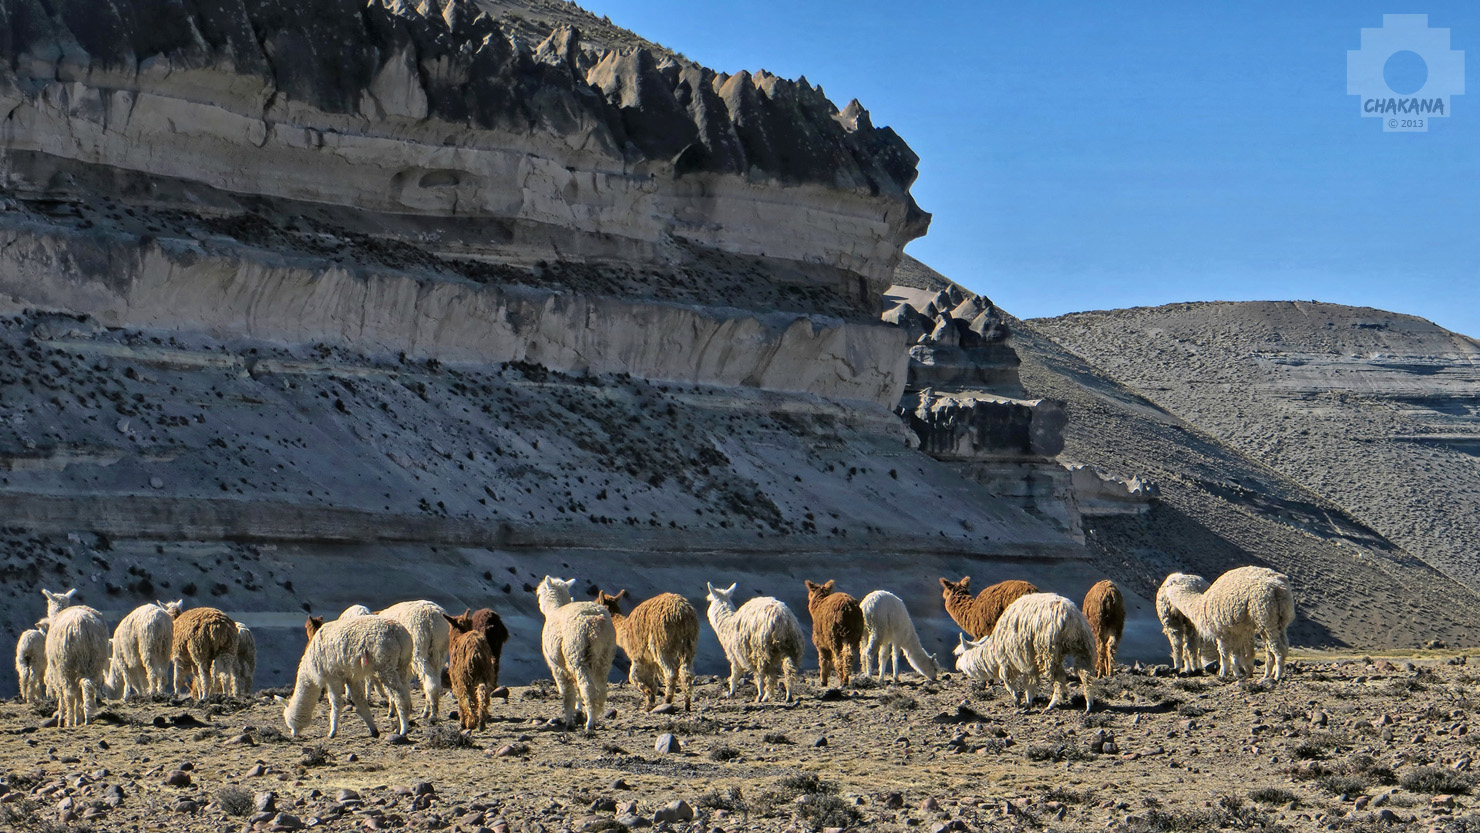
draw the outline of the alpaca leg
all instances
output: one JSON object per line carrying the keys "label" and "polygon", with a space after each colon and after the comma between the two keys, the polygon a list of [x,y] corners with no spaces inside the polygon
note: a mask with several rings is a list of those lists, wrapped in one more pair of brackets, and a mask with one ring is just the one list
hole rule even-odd
{"label": "alpaca leg", "polygon": [[1118,651],[1118,639],[1112,635],[1107,639],[1105,653],[1106,664],[1105,665],[1105,677],[1114,677],[1118,670],[1116,658]]}
{"label": "alpaca leg", "polygon": [[830,652],[820,647],[817,649],[818,657],[820,680],[820,684],[823,688],[827,687],[830,674],[831,663]]}
{"label": "alpaca leg", "polygon": [[[900,648],[897,643],[890,643],[891,672],[893,681],[898,683],[899,677],[899,658]],[[882,678],[882,658],[880,664],[880,675]]]}
{"label": "alpaca leg", "polygon": [[553,676],[562,699],[564,711],[564,722],[567,728],[573,728],[575,724],[576,712],[576,703],[577,693],[574,681],[565,668],[558,668]]}
{"label": "alpaca leg", "polygon": [[325,691],[329,704],[329,727],[327,738],[333,739],[337,733],[340,714],[345,701],[344,687],[332,684],[325,685]]}
{"label": "alpaca leg", "polygon": [[382,680],[378,682],[387,693],[387,699],[393,702],[398,720],[399,734],[404,736],[408,733],[411,708],[411,698],[409,682],[398,676],[388,682]]}
{"label": "alpaca leg", "polygon": [[691,711],[692,703],[693,674],[692,667],[692,658],[681,663],[679,670],[679,685],[683,694],[685,707],[685,712]]}
{"label": "alpaca leg", "polygon": [[872,676],[873,657],[878,654],[879,677],[883,677],[883,648],[877,632],[870,630],[867,635],[867,640],[864,652],[861,659],[861,675],[865,677]]}
{"label": "alpaca leg", "polygon": [[835,652],[835,661],[838,665],[838,672],[840,680],[840,687],[847,687],[850,680],[851,668],[853,664],[854,654],[857,650],[857,646],[852,646],[845,643]]}
{"label": "alpaca leg", "polygon": [[1093,696],[1090,685],[1090,680],[1088,675],[1084,669],[1079,669],[1078,674],[1086,704],[1084,712],[1088,713],[1092,710],[1093,702]]}
{"label": "alpaca leg", "polygon": [[[731,670],[729,681],[729,688],[726,697],[729,699],[734,697],[742,672],[740,667],[736,662],[730,662]],[[759,694],[756,701],[759,702]]]}
{"label": "alpaca leg", "polygon": [[605,709],[606,689],[605,680],[597,680],[584,665],[577,665],[574,669],[582,703],[587,711],[585,725],[586,732],[594,732]]}

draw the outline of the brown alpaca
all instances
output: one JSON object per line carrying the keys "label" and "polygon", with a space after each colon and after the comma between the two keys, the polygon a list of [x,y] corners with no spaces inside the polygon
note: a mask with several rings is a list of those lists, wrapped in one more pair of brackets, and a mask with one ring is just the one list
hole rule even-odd
{"label": "brown alpaca", "polygon": [[1109,677],[1114,675],[1116,667],[1115,656],[1125,623],[1125,610],[1123,596],[1114,582],[1107,579],[1095,584],[1088,592],[1084,600],[1082,609],[1089,622],[1095,641],[1096,649],[1094,675],[1098,677]]}
{"label": "brown alpaca", "polygon": [[324,617],[310,615],[305,622],[305,631],[309,641],[311,641],[316,632],[323,626],[325,621]]}
{"label": "brown alpaca", "polygon": [[835,582],[831,580],[821,585],[805,580],[808,593],[808,607],[813,623],[813,642],[818,652],[821,685],[826,688],[831,673],[835,670],[842,686],[848,685],[852,661],[862,658],[862,645],[865,635],[865,625],[860,603],[850,595],[834,591]]}
{"label": "brown alpaca", "polygon": [[449,623],[455,619],[458,623],[452,627],[483,633],[493,653],[494,686],[496,689],[500,670],[502,650],[509,637],[509,632],[496,612],[488,608],[483,608],[473,611],[465,608],[464,613],[457,617],[449,617]]}
{"label": "brown alpaca", "polygon": [[974,600],[970,595],[970,576],[965,576],[958,582],[952,582],[942,577],[939,581],[943,589],[943,599],[945,608],[954,621],[974,640],[990,635],[997,621],[1010,604],[1023,596],[1039,592],[1037,587],[1028,582],[1019,580],[1010,580],[986,587]]}
{"label": "brown alpaca", "polygon": [[459,706],[460,727],[465,730],[482,729],[486,723],[492,691],[497,687],[497,672],[494,652],[482,630],[473,629],[469,620],[462,617],[453,617],[443,614],[451,629],[448,667],[446,675]]}
{"label": "brown alpaca", "polygon": [[175,618],[172,642],[172,658],[174,666],[174,690],[179,694],[183,677],[193,675],[188,688],[190,695],[199,699],[209,696],[213,693],[213,665],[218,657],[235,658],[238,648],[238,629],[235,622],[218,609],[203,607],[183,611]]}
{"label": "brown alpaca", "polygon": [[677,694],[682,693],[686,712],[691,710],[693,670],[699,633],[699,618],[693,606],[678,594],[664,593],[640,603],[627,615],[622,615],[618,601],[628,596],[625,589],[612,596],[598,591],[597,601],[608,609],[615,627],[617,644],[630,660],[629,681],[643,692],[646,708],[652,709],[661,687],[666,703],[673,703]]}

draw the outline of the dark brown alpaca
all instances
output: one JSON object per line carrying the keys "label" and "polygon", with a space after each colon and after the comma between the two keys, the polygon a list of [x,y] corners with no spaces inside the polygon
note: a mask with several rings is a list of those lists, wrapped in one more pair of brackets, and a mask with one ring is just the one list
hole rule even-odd
{"label": "dark brown alpaca", "polygon": [[813,642],[818,652],[821,684],[825,688],[832,672],[836,671],[840,686],[846,686],[849,682],[851,666],[855,659],[861,659],[865,628],[862,610],[858,601],[850,595],[834,591],[835,582],[830,580],[821,585],[805,580],[808,593],[808,606],[813,624]]}

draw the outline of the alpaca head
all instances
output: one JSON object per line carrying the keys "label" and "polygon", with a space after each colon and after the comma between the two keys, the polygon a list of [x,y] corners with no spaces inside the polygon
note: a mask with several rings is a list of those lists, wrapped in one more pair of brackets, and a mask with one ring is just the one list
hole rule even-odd
{"label": "alpaca head", "polygon": [[711,583],[706,583],[707,589],[706,600],[713,604],[720,604],[729,606],[733,606],[732,599],[738,583],[733,583],[727,588],[721,588],[717,587]]}
{"label": "alpaca head", "polygon": [[47,602],[47,618],[54,617],[58,611],[71,605],[77,591],[75,587],[62,593],[58,593],[44,589],[41,590]]}
{"label": "alpaca head", "polygon": [[952,582],[944,577],[938,578],[942,588],[942,596],[944,600],[949,601],[957,597],[969,597],[970,593],[970,576],[965,576],[958,582]]}
{"label": "alpaca head", "polygon": [[830,580],[822,584],[817,584],[809,580],[804,581],[808,594],[808,600],[809,606],[818,601],[830,595],[834,592],[835,580]]}
{"label": "alpaca head", "polygon": [[572,602],[572,591],[576,579],[562,580],[546,575],[541,581],[536,590],[536,594],[540,610],[547,615],[554,610]]}
{"label": "alpaca head", "polygon": [[442,613],[443,618],[447,621],[452,631],[456,634],[463,634],[471,632],[473,629],[470,612],[466,610],[464,614],[455,617]]}
{"label": "alpaca head", "polygon": [[605,607],[612,616],[617,616],[623,614],[619,603],[622,599],[627,598],[627,590],[623,589],[614,595],[610,595],[598,590],[596,601]]}
{"label": "alpaca head", "polygon": [[305,631],[310,642],[319,629],[324,625],[324,617],[310,616],[306,618],[305,627]]}
{"label": "alpaca head", "polygon": [[178,617],[183,608],[183,598],[171,602],[167,602],[156,600],[155,604],[162,609],[173,619]]}

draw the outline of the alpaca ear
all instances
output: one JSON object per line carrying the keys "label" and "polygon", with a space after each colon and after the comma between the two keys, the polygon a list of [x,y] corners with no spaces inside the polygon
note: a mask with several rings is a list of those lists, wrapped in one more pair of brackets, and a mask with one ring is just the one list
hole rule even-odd
{"label": "alpaca ear", "polygon": [[804,580],[804,584],[809,592],[819,589],[819,586],[809,580]]}
{"label": "alpaca ear", "polygon": [[625,588],[620,590],[615,596],[609,597],[614,601],[620,600],[628,597],[628,593]]}
{"label": "alpaca ear", "polygon": [[275,702],[283,705],[287,705],[288,701],[283,698],[282,696],[274,694],[273,697]]}
{"label": "alpaca ear", "polygon": [[729,588],[724,591],[727,595],[733,594],[735,592],[738,582],[736,582],[731,584]]}
{"label": "alpaca ear", "polygon": [[952,589],[954,585],[950,581],[943,577],[940,577],[938,580],[943,589],[948,590]]}
{"label": "alpaca ear", "polygon": [[823,589],[830,591],[834,590],[835,584],[835,580],[829,580],[823,585]]}
{"label": "alpaca ear", "polygon": [[64,598],[69,600],[73,598],[77,592],[77,588],[73,588],[60,595]]}
{"label": "alpaca ear", "polygon": [[965,591],[969,590],[971,578],[970,576],[965,576],[957,583],[957,587],[962,590]]}

